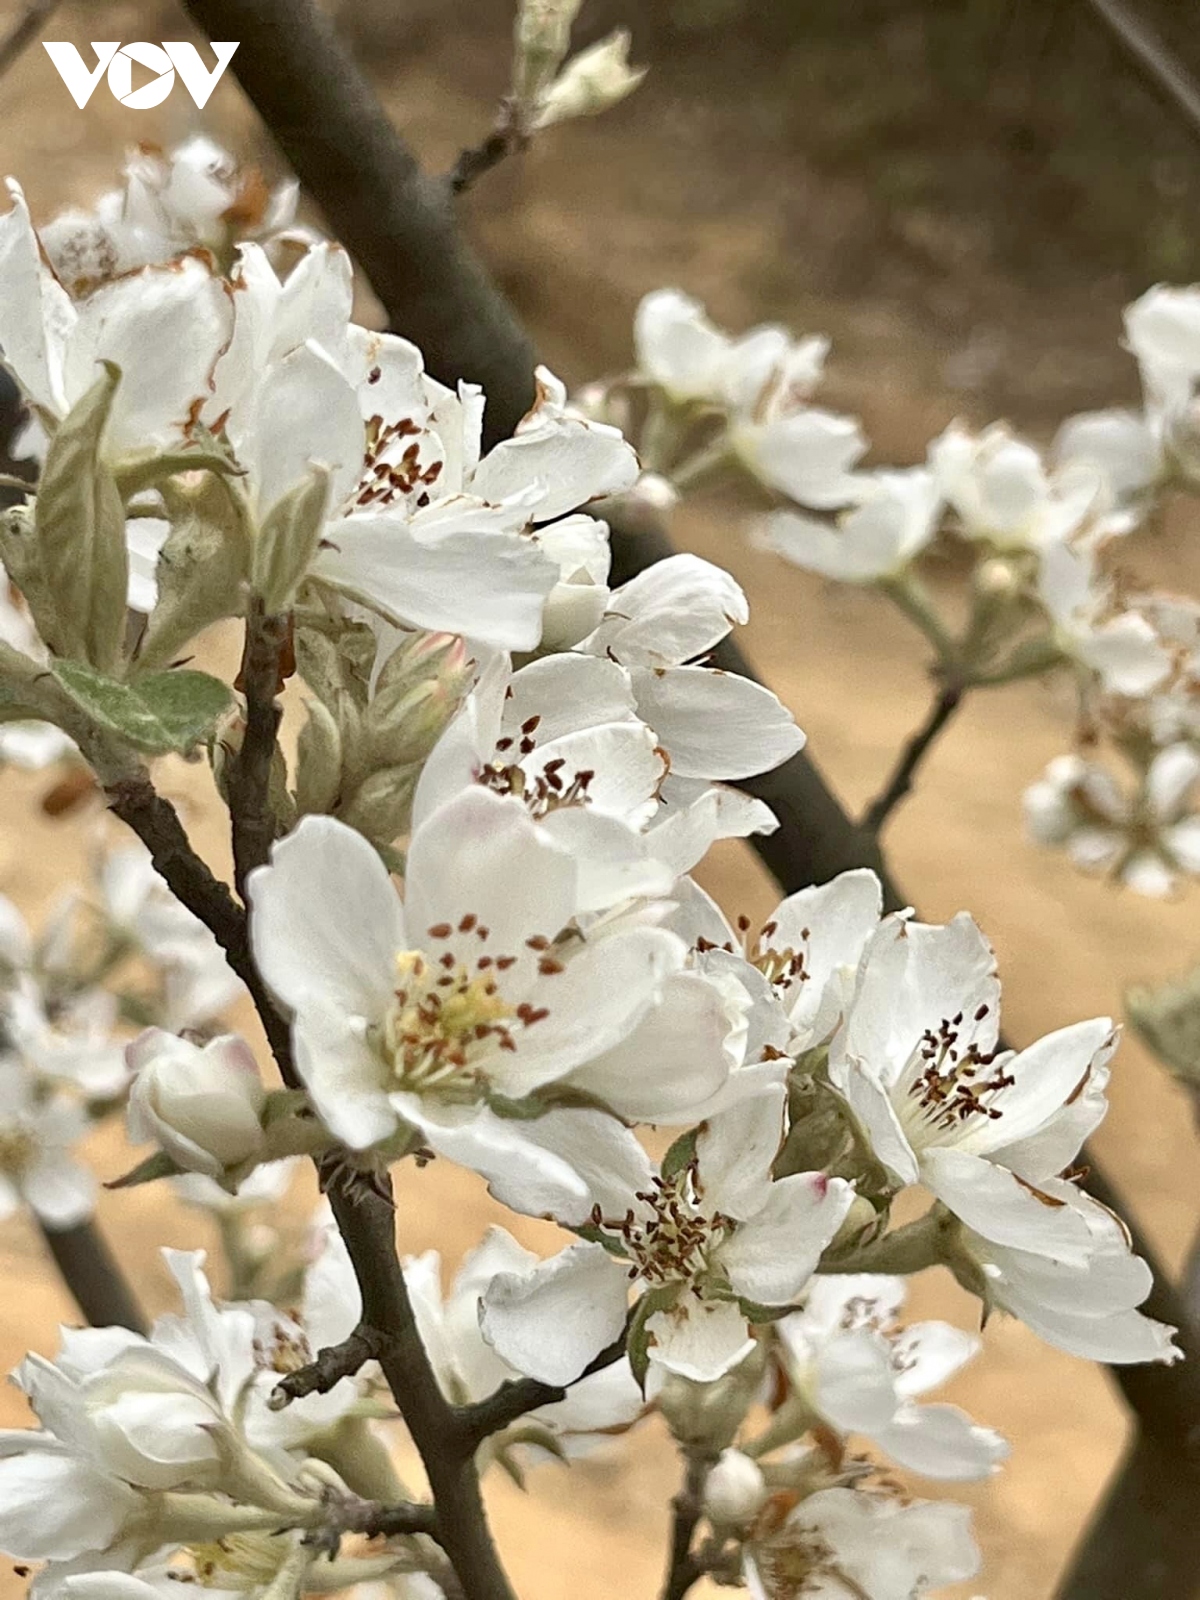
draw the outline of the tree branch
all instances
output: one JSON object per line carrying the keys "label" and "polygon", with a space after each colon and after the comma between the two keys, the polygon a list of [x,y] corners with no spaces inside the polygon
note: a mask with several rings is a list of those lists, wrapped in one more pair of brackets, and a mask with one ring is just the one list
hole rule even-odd
{"label": "tree branch", "polygon": [[142,1334],[148,1330],[145,1318],[125,1277],[94,1222],[86,1221],[68,1229],[57,1230],[40,1223],[43,1237],[61,1276],[86,1321],[93,1327],[120,1326]]}
{"label": "tree branch", "polygon": [[672,1536],[667,1568],[660,1600],[681,1600],[704,1573],[704,1567],[692,1556],[692,1544],[703,1510],[703,1497],[706,1482],[713,1463],[708,1456],[690,1451],[687,1456],[684,1483],[672,1503]]}
{"label": "tree branch", "polygon": [[344,1378],[356,1375],[366,1364],[377,1357],[379,1342],[375,1330],[360,1325],[343,1341],[336,1345],[320,1348],[312,1362],[283,1377],[273,1390],[267,1402],[272,1410],[280,1410],[293,1401],[315,1394],[326,1394]]}
{"label": "tree branch", "polygon": [[251,600],[245,628],[244,654],[238,684],[246,699],[246,719],[242,744],[231,765],[228,781],[236,890],[247,905],[246,880],[253,870],[267,863],[276,834],[276,820],[270,804],[271,775],[276,751],[276,739],[282,713],[276,697],[281,690],[283,657],[291,629],[288,615],[266,615],[257,596]]}
{"label": "tree branch", "polygon": [[36,38],[57,8],[61,0],[32,0],[0,43],[0,76],[5,73]]}
{"label": "tree branch", "polygon": [[435,1506],[430,1504],[406,1502],[383,1506],[366,1500],[339,1508],[338,1531],[358,1533],[368,1538],[418,1535],[423,1534],[438,1540],[439,1533]]}
{"label": "tree branch", "polygon": [[554,1385],[531,1378],[508,1380],[482,1401],[456,1408],[457,1422],[471,1442],[473,1448],[534,1410],[562,1401],[574,1385],[614,1364],[625,1355],[628,1323],[617,1339],[599,1353],[569,1385]]}
{"label": "tree branch", "polygon": [[326,1165],[323,1174],[327,1195],[353,1264],[362,1299],[362,1325],[378,1340],[378,1357],[398,1407],[422,1460],[437,1513],[438,1537],[461,1582],[467,1600],[514,1600],[491,1538],[474,1459],[474,1443],[445,1398],[422,1341],[396,1251],[390,1178],[383,1174],[375,1187],[345,1165]]}
{"label": "tree branch", "polygon": [[1089,0],[1091,10],[1107,28],[1147,87],[1173,110],[1194,137],[1200,137],[1200,86],[1178,57],[1152,29],[1121,0]]}
{"label": "tree branch", "polygon": [[425,174],[392,125],[366,79],[313,0],[184,0],[186,10],[210,39],[240,41],[230,66],[297,176],[321,208],[332,231],[353,252],[387,312],[391,326],[421,347],[432,374],[453,387],[463,378],[481,384],[486,395],[485,438],[489,443],[509,435],[534,401],[533,348],[506,301],[461,237],[448,183]]}
{"label": "tree branch", "polygon": [[956,683],[948,683],[938,693],[925,720],[906,743],[884,788],[865,810],[862,826],[877,835],[893,810],[911,791],[918,770],[927,753],[953,717],[963,699],[964,689]]}
{"label": "tree branch", "polygon": [[528,135],[522,134],[510,106],[506,103],[492,132],[479,145],[462,150],[446,179],[454,195],[462,194],[479,179],[513,154],[523,151],[529,143]]}

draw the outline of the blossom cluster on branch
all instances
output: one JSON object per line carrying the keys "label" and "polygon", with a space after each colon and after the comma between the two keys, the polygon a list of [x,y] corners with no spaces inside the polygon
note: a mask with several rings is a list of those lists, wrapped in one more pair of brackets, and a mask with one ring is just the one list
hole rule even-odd
{"label": "blossom cluster on branch", "polygon": [[[652,296],[638,316],[639,375],[578,407],[543,368],[536,403],[510,439],[481,451],[482,393],[433,381],[411,343],[353,323],[351,265],[340,247],[293,232],[291,270],[244,232],[286,219],[243,200],[225,160],[195,146],[132,173],[124,205],[36,232],[20,188],[0,224],[0,345],[29,405],[41,473],[0,529],[15,622],[0,647],[4,715],[67,738],[122,818],[145,824],[152,854],[108,858],[89,961],[58,924],[36,942],[4,911],[3,1190],[63,1226],[61,1150],[95,1101],[126,1106],[131,1140],[154,1147],[121,1184],[173,1180],[222,1219],[232,1298],[214,1299],[198,1253],[166,1252],[184,1309],[138,1331],[67,1329],[56,1360],[32,1354],[16,1373],[39,1426],[0,1435],[0,1549],[40,1566],[35,1592],[68,1600],[160,1600],[186,1584],[273,1600],[379,1582],[404,1596],[478,1596],[479,1538],[455,1525],[464,1473],[574,1455],[639,1426],[666,1424],[688,1466],[674,1594],[706,1573],[763,1597],[907,1600],[977,1570],[966,1509],[899,1490],[892,1468],[937,1481],[987,1477],[1007,1454],[1000,1435],[926,1396],[977,1352],[979,1340],[939,1322],[903,1324],[904,1276],[941,1265],[990,1313],[1010,1313],[1059,1349],[1104,1362],[1172,1361],[1174,1332],[1138,1311],[1151,1282],[1117,1218],[1081,1190],[1073,1163],[1102,1116],[1117,1031],[1105,1017],[1063,1027],[1019,1051],[1002,1043],[996,959],[967,914],[939,927],[884,910],[880,882],[863,869],[788,896],[761,929],[717,906],[691,875],[714,843],[775,828],[769,808],[731,786],[793,757],[804,737],[772,692],[707,660],[748,608],[729,573],[683,554],[612,587],[603,501],[677,482],[734,455],[777,492],[842,519],[840,528],[784,512],[766,537],[812,564],[882,586],[925,615],[911,564],[950,504],[980,551],[970,643],[945,643],[942,666],[975,683],[1015,675],[1023,658],[1001,617],[1044,599],[1058,561],[1074,582],[1146,484],[1078,492],[1005,435],[944,437],[929,471],[864,475],[857,426],[808,406],[825,348],[769,328],[731,342],[678,295]],[[513,1212],[558,1223],[562,1248],[542,1259],[493,1229],[445,1289],[435,1254],[398,1266],[386,1318],[362,1231],[387,1203],[392,1165],[436,1159],[469,1169]],[[233,819],[238,903],[164,820],[144,763],[171,752],[206,758]],[[1033,640],[1103,680],[1164,645],[1149,601],[1111,618],[1088,597]],[[315,1158],[342,1233],[323,1218],[303,1275],[271,1229],[291,1159]],[[220,950],[252,991],[284,1080],[271,1086],[254,1044],[216,1024],[238,985]],[[242,618],[247,650],[235,684],[197,668],[205,628]],[[431,1496],[400,1482],[387,1446],[401,1414],[423,1455]],[[116,983],[127,956],[162,974],[151,1002]],[[287,688],[304,709],[295,743],[277,743],[276,699]],[[1121,703],[1157,717],[1171,692],[1163,677]],[[152,876],[155,870],[210,914],[210,933]],[[926,1209],[899,1223],[894,1203],[919,1186]],[[609,417],[614,409],[639,432],[642,459]]]}
{"label": "blossom cluster on branch", "polygon": [[[869,587],[897,605],[930,642],[934,679],[952,696],[1030,677],[1067,676],[1077,693],[1076,752],[1056,759],[1026,795],[1027,829],[1039,844],[1065,849],[1079,866],[1107,873],[1141,893],[1160,897],[1200,871],[1200,600],[1150,589],[1129,573],[1129,534],[1158,526],[1172,497],[1198,489],[1196,390],[1200,384],[1200,289],[1159,286],[1126,310],[1126,340],[1139,368],[1144,396],[1141,411],[1113,409],[1069,417],[1045,452],[998,423],[977,433],[955,423],[930,444],[925,464],[901,469],[863,467],[868,444],[857,422],[812,403],[830,346],[824,337],[796,340],[781,326],[762,326],[735,338],[712,325],[700,304],[674,289],[645,297],[634,321],[635,368],[622,378],[588,387],[581,398],[591,414],[620,423],[638,443],[644,470],[639,491],[666,505],[684,488],[737,468],[778,500],[779,508],[755,519],[753,538],[786,560],[836,582]],[[940,601],[922,578],[922,562],[947,540],[969,559],[964,606]]]}

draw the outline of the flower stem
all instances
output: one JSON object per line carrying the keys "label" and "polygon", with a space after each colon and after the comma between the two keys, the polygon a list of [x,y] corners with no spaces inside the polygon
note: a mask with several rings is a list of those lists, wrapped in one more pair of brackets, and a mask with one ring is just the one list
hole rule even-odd
{"label": "flower stem", "polygon": [[947,682],[935,698],[925,720],[906,743],[886,785],[864,812],[862,826],[877,835],[892,812],[911,790],[919,767],[932,746],[953,717],[965,695],[965,688],[958,682]]}

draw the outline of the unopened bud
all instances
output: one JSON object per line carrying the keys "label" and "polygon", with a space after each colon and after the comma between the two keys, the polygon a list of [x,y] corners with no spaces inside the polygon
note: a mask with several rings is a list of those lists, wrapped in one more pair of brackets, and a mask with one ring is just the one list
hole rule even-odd
{"label": "unopened bud", "polygon": [[554,79],[569,49],[571,29],[583,0],[520,0],[514,30],[513,98],[518,108],[528,111],[535,108]]}
{"label": "unopened bud", "polygon": [[760,1468],[751,1458],[736,1449],[730,1448],[724,1451],[709,1474],[704,1491],[704,1510],[714,1527],[735,1529],[750,1524],[763,1507],[768,1495],[768,1489]]}
{"label": "unopened bud", "polygon": [[602,41],[575,56],[549,87],[542,98],[534,120],[534,127],[540,129],[582,116],[594,115],[606,110],[630,94],[645,77],[647,68],[630,68],[628,57],[630,37],[626,30],[617,30]]}
{"label": "unopened bud", "polygon": [[130,1092],[127,1119],[130,1136],[137,1143],[153,1142],[171,1157],[180,1169],[219,1178],[225,1170],[255,1157],[263,1149],[262,1112],[267,1097],[250,1047],[236,1035],[222,1035],[201,1048],[163,1029],[147,1029],[127,1047],[127,1062],[136,1075]]}
{"label": "unopened bud", "polygon": [[755,1349],[734,1369],[715,1382],[702,1383],[671,1373],[667,1374],[658,1397],[659,1408],[677,1442],[686,1447],[716,1454],[731,1444],[756,1398],[765,1366],[765,1351],[757,1343]]}

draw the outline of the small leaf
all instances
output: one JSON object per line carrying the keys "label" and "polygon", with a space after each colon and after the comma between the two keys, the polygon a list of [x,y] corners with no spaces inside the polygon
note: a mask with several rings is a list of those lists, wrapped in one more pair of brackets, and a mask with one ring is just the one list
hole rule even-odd
{"label": "small leaf", "polygon": [[64,653],[87,661],[101,670],[111,670],[120,660],[125,624],[128,573],[124,505],[113,473],[101,457],[101,444],[121,373],[114,364],[105,362],[103,377],[81,398],[58,426],[48,448],[34,509],[39,558],[44,579],[54,599],[59,625],[57,645]]}
{"label": "small leaf", "polygon": [[698,1129],[691,1129],[676,1138],[663,1157],[660,1165],[661,1177],[668,1182],[690,1166],[695,1161]]}
{"label": "small leaf", "polygon": [[184,1170],[164,1151],[158,1150],[140,1162],[132,1169],[120,1177],[105,1183],[104,1188],[114,1190],[138,1186],[167,1177],[178,1175]]}
{"label": "small leaf", "polygon": [[253,554],[253,586],[268,613],[280,613],[289,607],[321,540],[329,504],[331,474],[327,468],[314,465],[306,476],[272,505],[257,532]]}
{"label": "small leaf", "polygon": [[736,1297],[740,1309],[748,1322],[757,1325],[768,1324],[779,1320],[793,1313],[797,1308],[793,1304],[775,1307],[768,1306],[740,1297]]}
{"label": "small leaf", "polygon": [[628,1325],[626,1349],[633,1375],[644,1395],[649,1364],[650,1336],[647,1332],[647,1323],[657,1312],[669,1309],[678,1300],[684,1286],[678,1282],[647,1291],[636,1304]]}
{"label": "small leaf", "polygon": [[194,489],[172,484],[164,487],[163,494],[172,528],[159,554],[156,573],[158,598],[137,656],[136,671],[164,667],[203,629],[219,619],[239,614],[243,606],[242,587],[248,568],[249,533],[240,496],[221,479],[210,477]]}
{"label": "small leaf", "polygon": [[231,692],[225,684],[204,673],[180,670],[146,674],[131,684],[123,683],[76,662],[55,662],[52,671],[74,702],[96,721],[148,754],[186,753],[202,742],[231,703]]}

